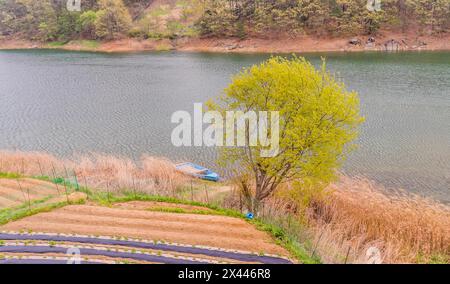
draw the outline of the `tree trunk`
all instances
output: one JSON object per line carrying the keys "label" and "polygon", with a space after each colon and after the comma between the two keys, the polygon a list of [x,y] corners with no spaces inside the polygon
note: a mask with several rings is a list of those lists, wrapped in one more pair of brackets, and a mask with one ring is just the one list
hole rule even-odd
{"label": "tree trunk", "polygon": [[258,216],[259,211],[261,203],[257,198],[253,197],[252,197],[250,201],[250,204],[248,208],[251,213],[256,217]]}

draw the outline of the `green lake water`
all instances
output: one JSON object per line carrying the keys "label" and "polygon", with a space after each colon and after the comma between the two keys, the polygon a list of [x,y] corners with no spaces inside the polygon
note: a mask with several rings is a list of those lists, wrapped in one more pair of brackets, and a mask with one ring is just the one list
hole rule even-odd
{"label": "green lake water", "polygon": [[[171,132],[174,126],[170,121],[173,112],[179,110],[193,111],[193,102],[203,102],[220,94],[230,81],[230,77],[242,68],[262,61],[271,55],[239,55],[192,53],[152,53],[110,54],[34,50],[30,51],[0,51],[0,149],[12,149],[46,151],[63,157],[92,152],[109,153],[138,159],[143,154],[166,156],[176,160],[191,160],[214,168],[215,148],[177,148],[171,145]],[[326,57],[328,68],[352,90],[359,91],[362,113],[367,118],[358,141],[359,147],[345,163],[344,173],[366,176],[388,187],[401,188],[450,203],[450,52],[425,52],[421,53],[350,53],[304,54],[318,67],[321,55]]]}

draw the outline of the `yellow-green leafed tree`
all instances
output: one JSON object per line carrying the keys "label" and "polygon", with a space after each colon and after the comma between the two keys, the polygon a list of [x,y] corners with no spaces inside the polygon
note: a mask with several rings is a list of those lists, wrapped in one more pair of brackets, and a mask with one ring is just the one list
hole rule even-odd
{"label": "yellow-green leafed tree", "polygon": [[[360,114],[358,93],[347,91],[344,85],[325,70],[325,63],[319,71],[303,58],[295,57],[291,59],[274,57],[258,65],[244,70],[233,79],[231,84],[219,100],[209,103],[209,109],[221,112],[225,118],[226,111],[240,111],[245,114],[249,111],[277,112],[279,116],[279,148],[276,156],[266,157],[260,154],[269,147],[265,145],[250,146],[250,122],[246,120],[245,127],[237,130],[237,132],[247,130],[244,135],[247,143],[244,147],[221,147],[220,163],[233,174],[241,190],[249,210],[257,214],[261,202],[273,194],[279,186],[287,182],[295,181],[300,184],[304,181],[326,184],[333,180],[345,157],[354,146],[353,141],[357,138],[359,125],[364,121]],[[270,124],[266,136],[272,140],[276,128],[271,127],[276,120],[269,119]],[[224,142],[228,137],[230,128],[226,128]]]}
{"label": "yellow-green leafed tree", "polygon": [[95,26],[96,34],[99,38],[108,39],[115,39],[120,35],[125,33],[129,30],[132,21],[129,13],[127,9],[122,0],[99,0],[98,4],[99,8],[95,22]]}

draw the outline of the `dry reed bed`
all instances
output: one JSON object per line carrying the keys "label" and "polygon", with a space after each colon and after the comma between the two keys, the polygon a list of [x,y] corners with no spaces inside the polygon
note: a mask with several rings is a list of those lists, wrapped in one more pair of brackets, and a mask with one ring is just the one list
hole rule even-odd
{"label": "dry reed bed", "polygon": [[88,187],[94,189],[101,189],[113,192],[117,192],[125,189],[144,193],[166,195],[173,195],[175,190],[189,181],[188,177],[176,171],[173,163],[165,158],[158,158],[147,156],[143,156],[138,163],[129,159],[116,157],[107,155],[95,154],[86,155],[75,159],[70,159],[62,160],[51,155],[39,152],[0,151],[0,172],[7,173],[19,173],[25,176],[47,176],[51,178],[59,177],[63,177],[75,180],[82,186]]}
{"label": "dry reed bed", "polygon": [[[329,187],[331,193],[327,198],[313,202],[308,209],[309,224],[314,237],[318,252],[324,261],[331,262],[352,262],[356,263],[367,262],[402,263],[432,262],[434,258],[439,257],[440,261],[448,262],[450,254],[450,207],[418,196],[407,194],[401,191],[387,193],[385,189],[366,179],[341,177],[340,182]],[[374,256],[377,249],[380,253],[378,261]]]}
{"label": "dry reed bed", "polygon": [[[266,222],[282,227],[285,231],[294,236],[301,243],[306,243],[310,254],[319,256],[322,262],[329,263],[387,263],[450,262],[450,209],[447,205],[401,191],[388,191],[380,185],[363,178],[341,176],[338,182],[330,186],[324,191],[312,192],[308,190],[293,195],[289,186],[282,187],[280,193],[264,202],[258,215]],[[240,210],[244,206],[236,188],[226,201],[225,206]]]}

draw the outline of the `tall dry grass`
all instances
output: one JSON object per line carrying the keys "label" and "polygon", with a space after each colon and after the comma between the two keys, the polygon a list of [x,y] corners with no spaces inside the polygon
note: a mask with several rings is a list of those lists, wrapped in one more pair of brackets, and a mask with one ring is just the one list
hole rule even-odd
{"label": "tall dry grass", "polygon": [[442,262],[448,262],[450,254],[450,207],[434,201],[401,192],[388,192],[383,188],[366,179],[350,178],[342,176],[339,183],[333,185],[328,189],[330,193],[327,198],[312,201],[308,209],[308,221],[316,243],[318,252],[326,262],[340,262],[344,261],[358,263],[370,261],[371,248],[379,249],[381,261],[385,263],[393,263]]}
{"label": "tall dry grass", "polygon": [[[301,190],[290,185],[285,185],[280,188],[278,194],[263,203],[258,216],[266,222],[282,228],[294,239],[305,246],[311,256],[317,256],[325,263],[419,263],[450,262],[450,208],[443,204],[427,199],[400,191],[388,191],[381,186],[363,178],[352,178],[341,176],[339,182],[330,186],[324,191],[313,192],[314,188]],[[234,192],[226,201],[227,206],[239,209],[243,207],[242,198],[238,195],[239,190],[237,185]]]}
{"label": "tall dry grass", "polygon": [[166,195],[170,196],[174,194],[176,189],[188,183],[190,178],[176,171],[174,163],[167,159],[147,156],[143,156],[140,160],[136,162],[126,158],[117,157],[109,155],[93,154],[72,158],[74,159],[59,159],[51,155],[39,152],[4,151],[0,151],[0,172],[4,172],[19,173],[26,176],[47,176],[51,178],[62,177],[76,179],[80,185],[92,189],[107,190],[113,192],[117,192],[126,190],[151,194]]}

